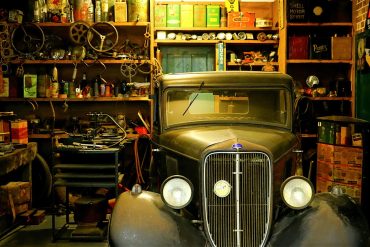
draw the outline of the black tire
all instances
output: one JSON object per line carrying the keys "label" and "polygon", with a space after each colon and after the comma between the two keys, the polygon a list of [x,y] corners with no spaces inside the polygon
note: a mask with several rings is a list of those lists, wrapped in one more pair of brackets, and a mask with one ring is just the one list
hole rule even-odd
{"label": "black tire", "polygon": [[33,205],[37,207],[40,206],[45,206],[45,203],[49,201],[50,199],[51,192],[52,186],[52,175],[50,171],[48,163],[45,160],[41,155],[37,153],[35,158],[32,164],[32,184],[33,190],[32,197]]}

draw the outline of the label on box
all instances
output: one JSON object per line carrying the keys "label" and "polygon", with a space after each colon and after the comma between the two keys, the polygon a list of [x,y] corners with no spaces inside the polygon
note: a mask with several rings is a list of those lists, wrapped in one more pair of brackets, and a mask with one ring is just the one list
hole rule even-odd
{"label": "label on box", "polygon": [[182,4],[181,7],[180,26],[183,27],[193,27],[193,18],[194,20],[193,11],[193,5],[189,4]]}
{"label": "label on box", "polygon": [[310,41],[310,59],[331,59],[331,45],[330,38],[328,37],[323,37],[311,36]]}
{"label": "label on box", "polygon": [[308,43],[309,39],[308,36],[292,36],[287,39],[289,39],[288,58],[291,59],[308,59],[308,49],[309,45]]}
{"label": "label on box", "polygon": [[35,74],[25,74],[23,78],[23,94],[24,98],[36,98],[37,96],[37,75]]}
{"label": "label on box", "polygon": [[14,121],[11,121],[11,135],[12,143],[28,144],[28,132],[27,121],[25,120],[18,120]]}
{"label": "label on box", "polygon": [[206,5],[197,4],[193,6],[193,26],[196,27],[206,27],[206,22],[207,18],[206,17]]}
{"label": "label on box", "polygon": [[242,12],[231,12],[229,13],[228,14],[228,27],[253,27],[254,25],[255,19],[255,15],[254,13]]}
{"label": "label on box", "polygon": [[180,27],[180,5],[176,4],[168,4],[167,7],[167,17],[166,19],[167,27]]}
{"label": "label on box", "polygon": [[308,5],[307,0],[288,0],[287,5],[287,18],[288,22],[306,22],[307,20],[308,12],[307,14],[308,9]]}
{"label": "label on box", "polygon": [[162,4],[160,5],[155,5],[155,27],[166,27],[167,23],[167,5]]}
{"label": "label on box", "polygon": [[218,5],[207,5],[207,27],[219,27],[220,25],[220,6]]}

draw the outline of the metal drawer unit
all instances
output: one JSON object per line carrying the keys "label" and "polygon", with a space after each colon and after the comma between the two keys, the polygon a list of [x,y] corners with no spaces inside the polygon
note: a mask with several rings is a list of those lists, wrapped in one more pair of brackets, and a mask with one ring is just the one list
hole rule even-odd
{"label": "metal drawer unit", "polygon": [[[71,224],[76,224],[70,220],[71,211],[69,197],[69,193],[74,190],[81,191],[98,190],[96,189],[103,188],[113,190],[117,198],[118,194],[118,178],[119,174],[118,169],[120,165],[119,158],[120,149],[116,148],[98,149],[59,148],[54,152],[58,158],[54,163],[53,170],[53,208],[55,211],[52,215],[52,224],[53,240],[69,238],[70,237],[64,233],[67,231]],[[57,229],[56,222],[56,212],[58,208],[56,200],[56,187],[65,187],[65,213],[66,215],[65,224]]]}

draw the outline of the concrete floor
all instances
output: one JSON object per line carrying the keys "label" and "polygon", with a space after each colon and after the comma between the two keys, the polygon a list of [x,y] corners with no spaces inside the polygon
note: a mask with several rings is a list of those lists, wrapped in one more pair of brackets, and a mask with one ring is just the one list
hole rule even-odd
{"label": "concrete floor", "polygon": [[[51,216],[46,216],[45,220],[38,225],[32,225],[20,226],[16,228],[12,231],[5,235],[0,238],[0,247],[41,247],[48,246],[65,247],[69,246],[78,247],[107,247],[108,245],[107,241],[81,241],[59,240],[52,242],[52,220]],[[64,224],[65,216],[58,216],[56,221],[57,225],[61,226]]]}

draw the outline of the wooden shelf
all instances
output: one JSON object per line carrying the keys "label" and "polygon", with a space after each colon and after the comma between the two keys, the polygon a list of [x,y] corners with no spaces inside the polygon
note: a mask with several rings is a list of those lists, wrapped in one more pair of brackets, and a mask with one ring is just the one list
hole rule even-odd
{"label": "wooden shelf", "polygon": [[260,32],[278,31],[278,28],[265,28],[251,27],[245,28],[239,27],[241,28],[229,27],[189,27],[185,28],[179,27],[155,27],[155,31],[188,31],[192,32],[197,31],[206,31],[204,32],[211,31],[222,31],[227,32],[238,31],[242,31],[246,32],[251,31],[262,31]]}
{"label": "wooden shelf", "polygon": [[107,59],[87,60],[50,60],[52,59],[44,60],[28,60],[30,59],[22,60],[15,60],[10,62],[13,64],[70,64],[81,63],[92,64],[101,62],[104,64],[116,64],[131,63],[142,64],[146,63],[150,63],[150,60],[141,60],[121,59],[115,59],[111,58],[113,59]]}
{"label": "wooden shelf", "polygon": [[155,40],[156,45],[157,44],[216,44],[222,42],[226,44],[246,44],[265,45],[274,45],[279,43],[279,41],[273,40],[260,41],[258,40]]}
{"label": "wooden shelf", "polygon": [[295,64],[300,64],[304,63],[309,64],[316,64],[314,63],[321,64],[319,63],[326,64],[335,64],[342,63],[351,64],[353,63],[352,60],[328,60],[310,59],[290,59],[286,61],[288,62],[286,63]]}
{"label": "wooden shelf", "polygon": [[310,100],[317,101],[351,101],[353,100],[352,97],[309,97]]}
{"label": "wooden shelf", "polygon": [[[268,64],[267,62],[261,62],[245,63],[239,63],[231,62],[227,62],[227,66],[248,66],[246,67],[251,66],[264,66]],[[269,62],[270,65],[277,66],[279,65],[278,62]]]}
{"label": "wooden shelf", "polygon": [[[108,22],[111,24],[115,26],[116,27],[145,27],[151,24],[149,23],[151,22]],[[46,22],[42,22],[40,23],[36,23],[41,27],[69,27],[69,26],[74,23],[62,23]],[[87,23],[90,25],[95,24],[93,23]]]}
{"label": "wooden shelf", "polygon": [[317,134],[306,134],[302,133],[304,134],[299,134],[297,135],[301,138],[317,138]]}
{"label": "wooden shelf", "polygon": [[329,22],[323,23],[309,22],[306,22],[302,23],[287,23],[287,26],[290,27],[353,27],[353,24],[350,22]]}
{"label": "wooden shelf", "polygon": [[72,102],[107,102],[128,101],[150,101],[149,97],[147,96],[138,97],[140,96],[136,97],[100,97],[80,98],[65,98],[67,99],[59,98],[0,98],[0,102],[16,102],[29,101],[46,102],[50,101],[55,102],[65,102],[63,101]]}

